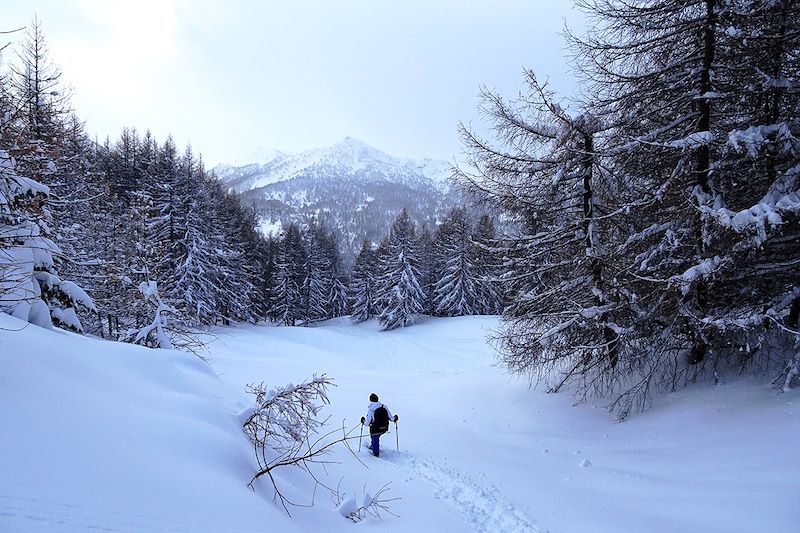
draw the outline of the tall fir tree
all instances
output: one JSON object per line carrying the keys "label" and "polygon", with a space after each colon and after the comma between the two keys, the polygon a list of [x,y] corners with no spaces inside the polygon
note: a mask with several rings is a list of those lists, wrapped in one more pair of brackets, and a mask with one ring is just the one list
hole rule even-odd
{"label": "tall fir tree", "polygon": [[420,285],[414,223],[411,219],[407,210],[403,209],[394,222],[389,234],[385,251],[381,258],[380,269],[380,294],[379,299],[381,311],[378,319],[384,330],[390,330],[411,325],[415,322],[416,315],[422,312],[425,294]]}
{"label": "tall fir tree", "polygon": [[469,222],[464,208],[454,208],[447,216],[437,231],[434,243],[440,257],[444,258],[443,271],[435,286],[434,301],[436,314],[440,316],[460,316],[477,314],[477,301],[478,291],[475,281],[476,273],[475,266],[472,260]]}
{"label": "tall fir tree", "polygon": [[[83,172],[88,165],[81,131],[71,112],[68,92],[61,86],[59,69],[51,62],[42,26],[38,19],[34,19],[17,51],[17,62],[11,66],[11,76],[2,78],[2,105],[6,107],[0,120],[0,138],[9,142],[3,153],[6,190],[6,215],[21,220],[30,232],[27,244],[19,242],[19,232],[12,231],[13,248],[18,250],[31,249],[34,253],[30,266],[34,273],[33,300],[26,296],[23,303],[39,310],[43,302],[49,312],[49,317],[42,316],[35,322],[47,325],[53,324],[77,331],[84,331],[77,313],[79,309],[95,312],[95,306],[86,292],[73,282],[60,279],[59,271],[75,272],[64,268],[77,248],[77,240],[88,235],[82,231],[72,195],[82,187]],[[24,208],[19,201],[30,193],[37,199]],[[20,196],[20,187],[28,191]],[[46,187],[33,186],[36,182]]]}
{"label": "tall fir tree", "polygon": [[276,264],[277,269],[275,295],[275,309],[280,321],[286,326],[294,326],[308,318],[306,314],[308,308],[304,289],[308,283],[308,256],[303,236],[297,225],[291,223],[285,231],[281,241]]}
{"label": "tall fir tree", "polygon": [[349,292],[352,311],[352,320],[357,323],[363,322],[372,318],[377,315],[376,297],[376,258],[375,251],[369,241],[364,240],[354,263]]}
{"label": "tall fir tree", "polygon": [[327,228],[319,222],[312,220],[307,233],[308,267],[308,274],[306,280],[306,299],[307,308],[305,315],[310,322],[324,320],[330,317],[329,299],[333,283],[333,267],[328,244],[328,235]]}
{"label": "tall fir tree", "polygon": [[348,290],[348,276],[343,264],[341,251],[340,240],[334,230],[329,230],[326,243],[327,253],[330,259],[331,281],[327,303],[329,310],[329,316],[332,318],[340,317],[348,314],[349,309]]}
{"label": "tall fir tree", "polygon": [[492,219],[488,214],[484,214],[480,218],[475,227],[471,237],[471,250],[470,254],[474,275],[476,288],[475,311],[479,314],[499,314],[502,310],[501,284],[502,258],[498,259],[499,246],[496,229]]}
{"label": "tall fir tree", "polygon": [[417,244],[420,256],[419,266],[420,274],[420,284],[426,296],[423,305],[423,314],[435,315],[435,306],[434,301],[436,284],[441,275],[441,262],[435,246],[433,237],[427,225],[423,225],[419,233]]}

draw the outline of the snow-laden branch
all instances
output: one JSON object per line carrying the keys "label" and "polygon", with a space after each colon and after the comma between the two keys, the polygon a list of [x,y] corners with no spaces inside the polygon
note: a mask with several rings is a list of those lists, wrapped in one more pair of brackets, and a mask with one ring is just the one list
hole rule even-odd
{"label": "snow-laden branch", "polygon": [[390,489],[390,484],[383,485],[373,496],[368,493],[365,487],[363,496],[359,499],[356,497],[350,497],[340,491],[341,481],[338,487],[332,494],[332,500],[338,511],[342,516],[354,522],[359,522],[369,515],[379,520],[382,518],[381,513],[386,513],[396,517],[398,516],[389,510],[389,504],[400,499],[399,497],[392,498],[388,498],[386,494]]}
{"label": "snow-laden branch", "polygon": [[156,307],[153,321],[149,324],[138,330],[134,329],[128,330],[120,337],[120,341],[165,349],[174,349],[173,344],[167,332],[171,315],[176,313],[175,309],[162,301],[159,295],[156,282],[154,281],[141,282],[138,288],[145,300]]}

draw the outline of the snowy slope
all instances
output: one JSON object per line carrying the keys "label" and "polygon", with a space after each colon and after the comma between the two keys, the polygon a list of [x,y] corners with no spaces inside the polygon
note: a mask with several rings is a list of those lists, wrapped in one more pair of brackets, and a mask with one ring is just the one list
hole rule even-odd
{"label": "snowy slope", "polygon": [[270,500],[246,488],[252,467],[249,448],[235,418],[235,406],[223,400],[228,391],[204,363],[192,355],[144,349],[136,346],[87,339],[70,333],[43,330],[0,313],[0,426],[2,430],[0,457],[0,526],[1,532],[102,531],[263,531],[262,523],[271,523],[282,531],[299,530],[273,507]]}
{"label": "snowy slope", "polygon": [[[117,531],[353,531],[364,528],[386,531],[716,532],[797,531],[800,458],[795,450],[800,433],[798,392],[781,394],[750,381],[727,383],[712,389],[699,387],[657,399],[655,409],[619,424],[592,406],[572,407],[569,395],[545,395],[508,376],[496,365],[483,335],[497,324],[493,318],[426,319],[412,328],[382,334],[373,322],[355,326],[342,319],[315,328],[251,327],[219,329],[210,347],[213,373],[193,356],[98,341],[30,326],[15,333],[22,323],[0,314],[0,422],[4,430],[0,458],[0,531],[80,531],[95,528]],[[375,392],[400,416],[399,429],[382,438],[383,456],[376,460],[362,450],[359,461],[342,448],[334,453],[325,479],[354,497],[390,482],[395,516],[354,525],[337,514],[330,498],[319,487],[313,507],[292,509],[293,519],[284,518],[265,483],[254,493],[245,487],[254,466],[235,417],[248,402],[243,385],[263,381],[270,385],[295,383],[324,371],[337,382],[324,413],[335,424],[355,425],[366,409],[369,392]],[[298,472],[283,472],[281,479],[293,499],[308,504],[313,485]]]}
{"label": "snowy slope", "polygon": [[223,335],[214,349],[214,366],[228,383],[240,386],[255,375],[277,382],[298,380],[314,372],[328,372],[340,385],[332,392],[332,420],[356,420],[366,408],[368,393],[377,392],[400,417],[400,453],[394,452],[394,435],[385,436],[386,458],[370,462],[366,474],[342,453],[343,466],[331,472],[358,486],[353,477],[374,487],[390,480],[402,501],[395,506],[401,518],[382,525],[388,531],[532,531],[535,527],[555,532],[704,532],[795,531],[800,514],[793,495],[800,494],[800,459],[795,450],[800,433],[799,394],[784,395],[748,381],[721,385],[714,389],[699,387],[660,399],[654,409],[620,424],[592,406],[572,407],[569,395],[544,395],[505,375],[495,364],[483,337],[486,330],[497,326],[493,319],[467,317],[452,319],[430,319],[414,327],[381,334],[375,324],[353,326],[342,321],[316,328],[254,328]]}

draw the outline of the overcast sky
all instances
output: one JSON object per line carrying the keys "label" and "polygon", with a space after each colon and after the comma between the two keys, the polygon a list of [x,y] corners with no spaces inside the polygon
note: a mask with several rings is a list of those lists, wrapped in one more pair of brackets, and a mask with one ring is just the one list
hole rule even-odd
{"label": "overcast sky", "polygon": [[[36,14],[42,22],[54,61],[61,66],[64,80],[74,88],[73,104],[92,135],[116,137],[123,125],[152,130],[161,141],[170,132],[179,144],[190,142],[209,164],[240,160],[261,146],[296,151],[332,144],[350,135],[397,156],[453,158],[459,151],[456,130],[458,121],[476,121],[477,94],[482,84],[513,98],[522,87],[522,68],[529,67],[550,80],[553,87],[568,94],[575,87],[567,68],[561,33],[565,22],[572,28],[580,28],[581,19],[569,0],[487,0],[483,2],[459,0],[288,0],[282,1],[140,0],[133,2],[110,0],[3,0],[3,29],[26,25]],[[4,62],[13,59],[6,49]]]}

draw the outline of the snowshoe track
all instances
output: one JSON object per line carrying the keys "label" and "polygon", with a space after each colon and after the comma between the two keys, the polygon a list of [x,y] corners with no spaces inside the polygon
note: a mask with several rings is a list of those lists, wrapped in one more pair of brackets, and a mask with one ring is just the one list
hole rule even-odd
{"label": "snowshoe track", "polygon": [[465,474],[453,468],[435,464],[429,461],[412,458],[406,456],[397,461],[391,461],[398,465],[407,467],[419,477],[427,481],[435,487],[435,496],[455,508],[467,523],[477,531],[481,532],[528,533],[546,533],[544,529],[539,528],[527,517],[525,513],[503,497],[496,487],[478,485]]}

